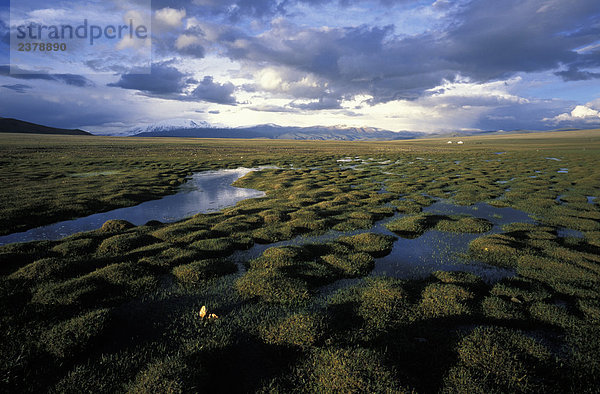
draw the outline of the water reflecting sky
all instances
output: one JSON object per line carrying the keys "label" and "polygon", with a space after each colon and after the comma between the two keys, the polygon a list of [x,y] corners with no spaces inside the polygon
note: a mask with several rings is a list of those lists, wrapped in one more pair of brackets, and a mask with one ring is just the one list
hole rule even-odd
{"label": "water reflecting sky", "polygon": [[57,240],[78,232],[94,230],[100,228],[107,220],[118,219],[126,220],[136,225],[142,225],[151,220],[157,220],[163,222],[174,222],[201,213],[216,211],[226,207],[231,206],[242,200],[265,196],[264,192],[252,189],[240,188],[230,186],[234,181],[252,171],[254,169],[240,168],[233,170],[226,170],[210,171],[194,174],[180,189],[178,193],[156,200],[148,201],[135,206],[118,209],[72,220],[64,221],[18,233],[8,235],[0,237],[0,245],[16,242],[25,242],[37,240]]}

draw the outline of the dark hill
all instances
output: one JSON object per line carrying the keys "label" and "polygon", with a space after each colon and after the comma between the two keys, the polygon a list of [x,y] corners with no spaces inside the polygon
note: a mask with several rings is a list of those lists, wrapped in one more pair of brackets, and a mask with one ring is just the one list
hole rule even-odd
{"label": "dark hill", "polygon": [[0,118],[0,133],[14,133],[37,134],[45,134],[68,135],[93,135],[85,131],[77,129],[63,129],[50,127],[32,123],[10,118]]}

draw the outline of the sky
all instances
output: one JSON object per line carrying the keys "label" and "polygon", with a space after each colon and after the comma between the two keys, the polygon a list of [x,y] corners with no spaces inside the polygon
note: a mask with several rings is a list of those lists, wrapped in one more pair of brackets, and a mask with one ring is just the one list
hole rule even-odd
{"label": "sky", "polygon": [[172,119],[191,119],[229,128],[271,123],[283,126],[327,126],[372,127],[395,131],[445,132],[452,131],[581,128],[600,128],[600,0],[337,0],[154,0],[148,17],[149,39],[138,45],[124,38],[111,44],[106,40],[91,47],[86,41],[70,47],[66,53],[32,57],[26,66],[16,65],[11,53],[10,27],[17,19],[52,18],[75,24],[85,7],[94,23],[107,25],[121,0],[80,0],[73,5],[67,0],[12,0],[0,0],[0,115],[57,127],[80,128],[97,133],[120,133],[132,127]]}

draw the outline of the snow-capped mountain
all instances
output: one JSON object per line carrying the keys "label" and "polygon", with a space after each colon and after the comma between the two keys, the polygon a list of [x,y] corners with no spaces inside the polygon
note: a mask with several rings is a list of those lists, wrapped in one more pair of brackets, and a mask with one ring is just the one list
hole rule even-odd
{"label": "snow-capped mountain", "polygon": [[202,127],[201,123],[193,121],[194,125],[187,123],[177,127],[170,127],[172,123],[167,123],[167,127],[160,128],[155,125],[142,131],[138,128],[133,130],[136,137],[174,137],[197,138],[237,138],[250,139],[254,138],[277,139],[313,140],[345,140],[349,141],[362,140],[386,140],[409,139],[422,137],[424,133],[406,132],[398,132],[366,127],[359,128],[343,126],[336,126],[290,127],[271,124],[234,128],[212,127]]}
{"label": "snow-capped mountain", "polygon": [[181,118],[176,118],[145,125],[141,125],[128,130],[127,129],[126,135],[135,135],[143,133],[153,133],[168,134],[172,133],[176,134],[183,130],[206,129],[210,129],[214,127],[207,122]]}

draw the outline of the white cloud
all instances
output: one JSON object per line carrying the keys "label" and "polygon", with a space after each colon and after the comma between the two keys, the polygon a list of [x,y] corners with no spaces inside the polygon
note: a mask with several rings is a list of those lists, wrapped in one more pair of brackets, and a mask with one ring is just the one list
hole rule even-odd
{"label": "white cloud", "polygon": [[172,28],[176,28],[182,26],[184,17],[186,16],[186,10],[182,9],[178,10],[168,7],[155,11],[155,19],[158,24],[165,27]]}
{"label": "white cloud", "polygon": [[499,104],[525,104],[530,103],[528,99],[511,94],[509,91],[521,82],[521,77],[517,77],[506,80],[502,80],[483,83],[473,83],[470,79],[458,76],[454,82],[444,80],[440,86],[425,91],[430,93],[432,98],[451,100],[456,102],[457,100],[470,103],[470,105],[488,105],[492,102]]}
{"label": "white cloud", "polygon": [[326,93],[329,86],[327,82],[310,73],[301,72],[280,67],[278,68],[270,67],[268,68],[260,69],[255,73],[254,78],[258,88],[264,91],[274,93],[280,93],[288,95],[294,98],[317,98],[322,96]]}
{"label": "white cloud", "polygon": [[586,105],[578,105],[569,113],[563,113],[556,116],[552,118],[544,118],[543,121],[552,123],[556,124],[568,122],[575,123],[587,123],[591,124],[596,123],[600,123],[600,111],[594,109],[589,106],[593,103],[589,103]]}

